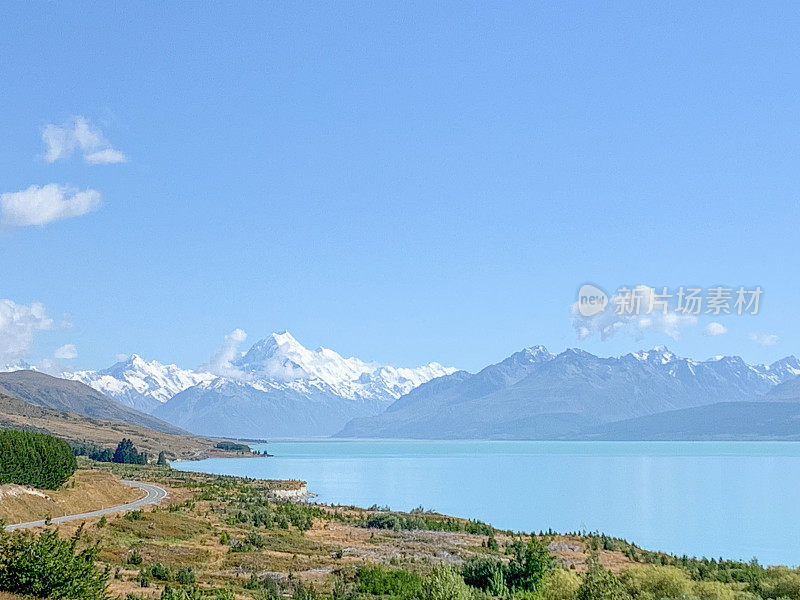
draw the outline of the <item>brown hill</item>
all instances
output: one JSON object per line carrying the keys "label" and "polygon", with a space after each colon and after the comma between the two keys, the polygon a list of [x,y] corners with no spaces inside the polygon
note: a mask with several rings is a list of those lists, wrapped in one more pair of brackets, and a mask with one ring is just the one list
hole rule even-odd
{"label": "brown hill", "polygon": [[122,438],[130,438],[139,451],[144,451],[154,457],[163,449],[170,458],[191,459],[212,456],[230,456],[234,454],[214,448],[218,440],[196,436],[167,433],[132,424],[88,417],[67,411],[37,406],[0,392],[0,428],[31,430],[48,433],[72,441],[87,441],[101,447],[115,448]]}
{"label": "brown hill", "polygon": [[0,392],[38,406],[75,413],[89,417],[113,421],[119,421],[167,433],[182,434],[186,432],[161,420],[124,405],[80,382],[58,378],[37,371],[22,370],[13,372],[0,373]]}

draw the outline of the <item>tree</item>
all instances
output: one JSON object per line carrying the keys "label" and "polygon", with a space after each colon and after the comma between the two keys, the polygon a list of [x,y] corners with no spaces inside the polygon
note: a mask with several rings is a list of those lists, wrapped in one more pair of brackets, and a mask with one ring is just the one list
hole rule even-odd
{"label": "tree", "polygon": [[44,434],[26,431],[0,430],[0,483],[11,483],[49,489],[57,489],[73,474],[77,467],[77,463],[69,444],[63,440]]}
{"label": "tree", "polygon": [[162,450],[163,451],[159,452],[158,457],[156,464],[159,466],[169,466],[169,463],[166,457],[166,453]]}
{"label": "tree", "polygon": [[538,590],[544,576],[556,566],[555,560],[546,547],[535,538],[531,538],[527,544],[520,541],[515,542],[511,548],[513,555],[507,569],[507,581],[509,588],[532,591]]}
{"label": "tree", "polygon": [[147,457],[145,453],[139,453],[133,443],[131,439],[123,439],[118,445],[114,453],[112,462],[116,463],[135,464],[147,464]]}

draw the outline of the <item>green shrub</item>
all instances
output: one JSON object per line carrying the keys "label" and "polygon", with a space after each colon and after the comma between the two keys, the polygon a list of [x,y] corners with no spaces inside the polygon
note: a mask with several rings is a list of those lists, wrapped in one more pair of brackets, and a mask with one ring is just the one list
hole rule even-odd
{"label": "green shrub", "polygon": [[597,563],[596,561],[592,561],[575,595],[575,600],[631,600],[631,597],[617,577]]}
{"label": "green shrub", "polygon": [[0,430],[0,483],[11,483],[47,489],[57,489],[76,471],[77,463],[69,444],[63,440],[44,434],[24,431]]}
{"label": "green shrub", "polygon": [[356,583],[355,588],[357,592],[365,595],[390,596],[405,598],[417,597],[422,592],[422,581],[418,574],[398,569],[390,569],[381,565],[366,565],[358,568],[355,575]]}
{"label": "green shrub", "polygon": [[106,600],[107,574],[95,565],[98,549],[94,546],[78,550],[78,544],[82,533],[81,529],[70,539],[61,539],[56,531],[48,530],[41,532],[38,536],[28,532],[20,533],[0,533],[0,590],[44,598],[90,600]]}
{"label": "green shrub", "polygon": [[159,562],[156,562],[151,564],[148,570],[148,574],[153,578],[157,580],[164,581],[169,581],[171,578],[169,569]]}
{"label": "green shrub", "polygon": [[495,579],[499,573],[503,579],[505,576],[505,570],[501,560],[495,557],[474,556],[469,558],[464,564],[462,568],[462,576],[466,584],[480,589],[487,590]]}
{"label": "green shrub", "polygon": [[557,568],[546,574],[542,581],[542,600],[572,600],[580,587],[581,583],[581,578],[574,572],[566,570],[561,568]]}
{"label": "green shrub", "polygon": [[474,597],[471,589],[464,581],[460,574],[450,566],[438,565],[433,570],[425,579],[422,588],[421,600],[470,600]]}
{"label": "green shrub", "polygon": [[538,590],[541,582],[545,575],[555,567],[555,560],[546,547],[536,539],[532,538],[527,543],[515,542],[511,547],[512,558],[508,566],[506,579],[509,588],[532,591]]}
{"label": "green shrub", "polygon": [[786,567],[769,567],[764,572],[760,580],[758,590],[752,590],[757,592],[764,598],[790,598],[795,599],[800,598],[800,572],[794,569],[790,569]]}
{"label": "green shrub", "polygon": [[131,565],[137,566],[142,564],[143,560],[141,555],[138,549],[134,547],[128,552],[127,559],[127,563]]}
{"label": "green shrub", "polygon": [[621,582],[630,595],[642,600],[660,600],[664,598],[677,598],[691,593],[692,586],[687,573],[683,570],[676,567],[666,566],[645,565],[628,568],[620,577]]}
{"label": "green shrub", "polygon": [[175,581],[181,584],[186,585],[195,583],[195,575],[194,570],[190,567],[180,567],[175,570],[174,577]]}
{"label": "green shrub", "polygon": [[[735,600],[738,596],[737,592],[728,585],[721,582],[709,581],[693,582],[692,595],[702,600]],[[799,595],[794,597],[800,597]]]}

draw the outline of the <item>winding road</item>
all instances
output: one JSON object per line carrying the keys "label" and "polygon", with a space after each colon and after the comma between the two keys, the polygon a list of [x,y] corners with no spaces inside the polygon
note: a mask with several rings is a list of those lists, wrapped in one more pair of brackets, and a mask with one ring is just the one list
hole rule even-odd
{"label": "winding road", "polygon": [[[130,480],[120,480],[124,485],[141,489],[146,493],[144,497],[132,502],[116,506],[78,514],[55,517],[50,520],[50,524],[58,524],[66,522],[102,516],[120,512],[128,512],[149,505],[156,504],[167,496],[167,491],[158,486],[153,484]],[[46,524],[45,520],[38,520],[29,522],[9,525],[5,527],[6,531],[43,526]]]}

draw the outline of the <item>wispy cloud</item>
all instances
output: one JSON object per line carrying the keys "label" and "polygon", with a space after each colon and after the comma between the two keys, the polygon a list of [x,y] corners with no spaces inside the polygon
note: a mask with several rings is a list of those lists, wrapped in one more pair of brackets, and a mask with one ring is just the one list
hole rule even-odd
{"label": "wispy cloud", "polygon": [[11,192],[0,194],[0,209],[2,213],[2,224],[16,226],[44,225],[62,219],[84,215],[99,208],[101,204],[101,196],[98,191],[91,189],[79,191],[57,184],[48,184],[43,186],[32,185],[28,189],[17,192]]}
{"label": "wispy cloud", "polygon": [[[574,328],[579,338],[583,340],[596,335],[602,340],[607,340],[619,332],[624,331],[641,338],[646,331],[654,331],[664,333],[674,339],[680,338],[680,330],[697,324],[697,318],[692,315],[685,315],[671,311],[654,310],[646,314],[628,314],[623,310],[618,310],[622,300],[617,296],[612,296],[604,310],[592,316],[584,316],[580,314],[577,303],[573,304],[570,311]],[[643,285],[632,287],[632,293],[640,307],[658,306],[658,298],[655,288]]]}
{"label": "wispy cloud", "polygon": [[44,157],[47,162],[51,163],[68,158],[76,151],[81,151],[85,163],[94,165],[99,164],[110,164],[127,162],[127,156],[122,152],[116,149],[108,142],[99,128],[93,127],[85,117],[79,116],[72,119],[63,125],[48,124],[42,131],[42,139],[45,145],[45,152]]}
{"label": "wispy cloud", "polygon": [[772,346],[777,345],[780,341],[780,337],[776,334],[770,334],[758,332],[753,332],[749,334],[750,340],[762,346]]}
{"label": "wispy cloud", "polygon": [[68,360],[72,359],[77,358],[78,354],[75,344],[65,344],[55,350],[54,354],[54,358],[59,359],[63,359]]}
{"label": "wispy cloud", "polygon": [[35,302],[28,305],[17,303],[9,299],[0,299],[0,366],[17,363],[27,356],[33,345],[36,332],[51,329],[54,323],[52,319],[46,315],[45,307],[41,303]]}
{"label": "wispy cloud", "polygon": [[711,322],[704,328],[703,333],[708,336],[718,336],[727,333],[727,328],[720,323],[716,322]]}
{"label": "wispy cloud", "polygon": [[239,347],[247,338],[246,332],[241,329],[237,328],[225,337],[221,346],[209,360],[208,364],[204,366],[208,371],[216,375],[238,379],[243,377],[243,373],[231,363],[240,356]]}

